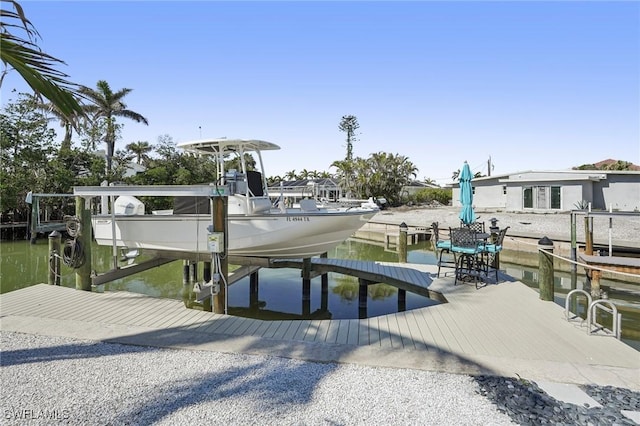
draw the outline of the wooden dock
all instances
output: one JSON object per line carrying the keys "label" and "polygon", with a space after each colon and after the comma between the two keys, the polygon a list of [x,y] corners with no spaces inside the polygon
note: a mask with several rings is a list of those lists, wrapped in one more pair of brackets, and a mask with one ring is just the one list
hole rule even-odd
{"label": "wooden dock", "polygon": [[[430,286],[433,281],[430,274],[411,267],[405,267],[397,263],[376,262],[344,259],[321,258],[310,258],[311,271],[320,274],[332,272],[353,276],[370,283],[384,283],[400,289],[439,301],[447,302],[441,293],[433,291]],[[275,259],[270,262],[270,268],[303,268],[305,263],[300,259]]]}
{"label": "wooden dock", "polygon": [[[97,293],[40,284],[0,295],[1,330],[140,345],[281,356],[323,362],[341,362],[400,368],[411,368],[469,374],[494,374],[569,383],[594,383],[640,389],[640,352],[609,336],[589,335],[582,324],[566,321],[563,308],[554,303],[539,300],[537,292],[517,281],[505,281],[478,289],[466,284],[454,286],[452,278],[439,278],[430,283],[431,290],[442,293],[449,302],[414,310],[365,319],[335,320],[298,320],[264,321],[186,309],[181,301],[162,299],[126,292]],[[408,268],[433,274],[433,265],[404,264]]]}

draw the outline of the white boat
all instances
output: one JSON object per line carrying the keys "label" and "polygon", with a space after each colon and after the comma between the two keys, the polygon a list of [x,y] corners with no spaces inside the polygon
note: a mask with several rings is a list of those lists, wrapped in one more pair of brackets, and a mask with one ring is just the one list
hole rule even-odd
{"label": "white boat", "polygon": [[[348,238],[379,211],[377,206],[368,203],[360,207],[330,208],[319,205],[312,199],[304,199],[295,207],[285,207],[284,202],[274,201],[269,197],[262,161],[261,151],[280,149],[278,145],[265,141],[221,138],[179,143],[178,147],[195,154],[214,155],[218,169],[218,181],[214,184],[190,187],[191,191],[177,191],[177,187],[105,187],[101,190],[95,187],[95,191],[81,187],[73,188],[76,195],[120,194],[111,213],[92,216],[92,222],[95,239],[99,245],[105,245],[157,251],[172,255],[211,253],[210,234],[212,219],[209,197],[177,197],[174,209],[145,214],[143,204],[133,196],[192,193],[204,194],[223,190],[228,197],[227,212],[227,228],[223,238],[228,238],[228,254],[238,256],[276,258],[307,258],[327,252]],[[230,155],[238,155],[242,170],[224,170],[224,162]],[[260,172],[248,170],[244,160],[245,152],[257,155],[256,163],[260,168]]]}

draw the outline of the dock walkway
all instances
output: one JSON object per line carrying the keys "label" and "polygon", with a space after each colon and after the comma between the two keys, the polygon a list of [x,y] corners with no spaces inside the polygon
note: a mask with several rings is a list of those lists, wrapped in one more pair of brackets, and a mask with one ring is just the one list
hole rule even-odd
{"label": "dock walkway", "polygon": [[[41,284],[0,295],[0,328],[7,331],[105,341],[125,344],[279,356],[313,361],[354,363],[372,366],[419,369],[467,374],[489,374],[575,384],[590,383],[640,389],[640,353],[610,336],[589,335],[582,325],[564,320],[564,309],[554,303],[539,300],[537,292],[518,281],[508,281],[489,285],[478,290],[472,285],[453,285],[453,278],[434,279],[429,288],[444,295],[449,303],[366,319],[267,321],[236,317],[186,309],[181,301],[163,299],[127,292],[94,293]],[[434,274],[433,265],[403,264],[421,272]]]}
{"label": "dock walkway", "polygon": [[[409,292],[440,301],[446,301],[441,293],[433,291],[430,287],[433,280],[430,274],[412,267],[405,267],[404,264],[384,262],[376,262],[346,259],[324,258],[315,257],[310,259],[311,268],[313,272],[321,274],[332,272],[353,276],[371,283],[384,283]],[[299,259],[276,259],[271,261],[270,267],[279,268],[303,268],[303,261]]]}

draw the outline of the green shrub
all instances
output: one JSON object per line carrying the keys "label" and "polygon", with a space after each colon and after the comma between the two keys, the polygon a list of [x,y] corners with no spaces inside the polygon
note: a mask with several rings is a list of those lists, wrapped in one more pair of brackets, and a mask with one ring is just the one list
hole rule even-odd
{"label": "green shrub", "polygon": [[448,205],[452,198],[452,190],[448,188],[426,188],[420,190],[414,194],[413,198],[416,203],[429,203],[433,201],[436,201],[444,205]]}

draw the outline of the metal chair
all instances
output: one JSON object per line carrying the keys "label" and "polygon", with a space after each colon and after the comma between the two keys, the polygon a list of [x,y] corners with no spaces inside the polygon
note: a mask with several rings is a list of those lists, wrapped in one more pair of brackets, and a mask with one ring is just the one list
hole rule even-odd
{"label": "metal chair", "polygon": [[460,227],[465,227],[474,231],[474,232],[481,233],[485,233],[485,222],[474,222],[470,224],[465,224],[465,223],[461,221],[461,223]]}
{"label": "metal chair", "polygon": [[477,290],[478,286],[481,276],[484,271],[483,252],[483,248],[481,243],[476,237],[476,232],[466,227],[460,228],[450,228],[451,246],[451,251],[454,255],[455,267],[455,276],[454,285],[457,285],[457,280],[466,281],[470,279],[474,281]]}
{"label": "metal chair", "polygon": [[486,263],[487,267],[487,274],[490,267],[495,270],[496,281],[498,280],[499,260],[499,253],[501,252],[503,245],[503,241],[509,228],[509,225],[499,231],[496,239],[494,242],[485,244],[481,247],[483,251],[487,257]]}
{"label": "metal chair", "polygon": [[439,228],[438,222],[433,222],[431,226],[432,230],[431,240],[435,251],[438,256],[438,263],[437,261],[438,268],[437,277],[440,278],[440,270],[442,266],[454,268],[455,266],[455,258],[452,260],[445,258],[443,261],[443,254],[451,255],[451,240],[446,240],[440,239]]}

